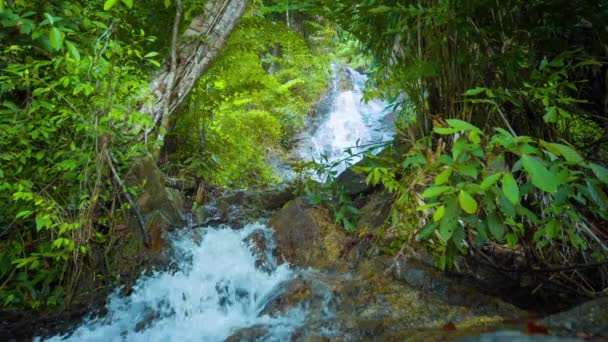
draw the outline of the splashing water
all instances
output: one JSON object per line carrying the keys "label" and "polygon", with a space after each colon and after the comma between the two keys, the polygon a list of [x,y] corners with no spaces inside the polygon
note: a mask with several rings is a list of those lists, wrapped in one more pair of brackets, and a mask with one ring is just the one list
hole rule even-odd
{"label": "splashing water", "polygon": [[[174,258],[178,264],[177,270],[160,272],[140,277],[129,296],[125,297],[114,294],[107,304],[108,314],[104,317],[88,318],[70,334],[54,337],[51,341],[67,340],[72,341],[222,341],[240,328],[263,324],[266,328],[271,327],[265,340],[285,340],[293,330],[303,323],[305,314],[301,309],[295,309],[279,317],[269,317],[260,313],[278,285],[294,277],[294,272],[285,264],[277,267],[273,264],[266,268],[256,267],[255,247],[246,242],[254,232],[262,232],[265,237],[270,237],[270,229],[260,224],[252,224],[239,231],[226,228],[200,228],[201,242],[195,242],[196,231],[182,232],[173,240]],[[270,258],[268,251],[262,251],[264,259]]]}
{"label": "splashing water", "polygon": [[[306,160],[321,160],[325,155],[328,164],[337,162],[349,156],[348,148],[353,155],[364,151],[368,145],[389,141],[392,137],[393,120],[390,116],[391,112],[385,108],[389,105],[382,100],[376,99],[372,100],[367,103],[363,102],[363,90],[367,77],[348,67],[335,68],[334,89],[331,96],[333,100],[330,111],[320,117],[320,123],[315,132],[309,132],[310,136],[299,148],[299,156]],[[339,77],[345,77],[353,89],[345,90],[338,90]],[[345,161],[337,165],[334,169],[339,173],[345,170],[348,165]],[[361,159],[361,154],[350,158],[349,163],[355,163]]]}

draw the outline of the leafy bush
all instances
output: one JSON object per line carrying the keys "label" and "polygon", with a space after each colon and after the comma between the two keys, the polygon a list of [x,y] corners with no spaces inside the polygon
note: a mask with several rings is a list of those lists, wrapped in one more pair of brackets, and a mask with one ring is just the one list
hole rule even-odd
{"label": "leafy bush", "polygon": [[[124,208],[120,197],[123,191],[108,179],[107,158],[112,157],[117,168],[123,171],[129,159],[146,150],[138,141],[139,132],[150,123],[148,118],[132,110],[146,86],[140,66],[148,63],[142,48],[151,38],[139,32],[134,33],[129,25],[120,20],[119,11],[114,22],[113,13],[102,11],[102,4],[91,2],[21,2],[14,2],[0,13],[3,30],[0,36],[0,228],[0,305],[39,307],[59,305],[65,297],[69,297],[82,270],[82,261],[99,234],[110,234],[113,224],[111,217]],[[112,37],[118,31],[130,37],[128,45]]]}
{"label": "leafy bush", "polygon": [[[424,139],[408,152],[403,161],[389,167],[359,168],[369,173],[367,181],[373,184],[383,183],[388,190],[397,193],[392,215],[392,225],[403,233],[428,242],[438,258],[438,265],[443,268],[453,264],[458,254],[467,254],[472,250],[481,248],[486,242],[506,243],[511,249],[521,245],[533,248],[540,264],[556,265],[584,262],[586,250],[597,260],[605,260],[607,248],[604,244],[603,232],[597,222],[608,219],[608,197],[605,192],[608,181],[608,169],[598,164],[585,162],[579,153],[569,145],[548,142],[525,136],[515,136],[503,129],[496,128],[494,134],[487,136],[478,128],[464,121],[453,119],[444,124],[437,121],[433,131],[439,138],[436,148],[431,148],[430,139]],[[453,138],[453,144],[448,148],[447,141]]]}

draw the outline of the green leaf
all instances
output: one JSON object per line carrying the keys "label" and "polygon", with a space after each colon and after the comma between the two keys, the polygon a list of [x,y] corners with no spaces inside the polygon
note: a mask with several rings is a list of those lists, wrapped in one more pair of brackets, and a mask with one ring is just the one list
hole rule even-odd
{"label": "green leaf", "polygon": [[54,23],[54,17],[50,14],[45,12],[44,14],[43,14],[50,24],[53,25]]}
{"label": "green leaf", "polygon": [[49,31],[49,40],[51,45],[55,50],[59,50],[62,48],[63,44],[64,35],[58,28],[54,27]]}
{"label": "green leaf", "polygon": [[458,197],[460,205],[464,211],[470,214],[474,214],[476,213],[478,209],[478,205],[475,199],[467,192],[463,190],[461,190]]}
{"label": "green leaf", "polygon": [[82,58],[81,57],[77,47],[71,42],[67,40],[65,40],[65,43],[68,49],[68,50],[72,56],[72,57],[78,61]]}
{"label": "green leaf", "polygon": [[508,233],[506,236],[506,239],[508,244],[510,248],[514,248],[517,244],[518,240],[518,236],[516,234],[512,233]]}
{"label": "green leaf", "polygon": [[552,123],[556,122],[558,117],[557,114],[557,108],[554,106],[546,108],[546,113],[543,117],[543,120],[548,123]]}
{"label": "green leaf", "polygon": [[434,132],[441,135],[450,135],[455,133],[459,130],[452,128],[438,127],[434,127],[433,129],[433,133]]}
{"label": "green leaf", "polygon": [[598,179],[604,183],[608,184],[608,170],[604,167],[594,163],[590,163],[590,165],[589,166],[594,173]]}
{"label": "green leaf", "polygon": [[450,167],[448,167],[438,175],[437,175],[435,179],[435,183],[436,185],[440,185],[446,183],[449,179],[453,171],[454,170]]}
{"label": "green leaf", "polygon": [[477,127],[465,121],[457,119],[447,119],[446,121],[450,127],[451,127],[458,130],[459,131],[468,131],[481,132],[481,130]]}
{"label": "green leaf", "polygon": [[132,8],[133,4],[133,0],[122,0],[122,1],[128,8]]}
{"label": "green leaf", "polygon": [[437,209],[434,214],[433,217],[434,222],[437,222],[443,218],[445,214],[445,206],[443,205]]}
{"label": "green leaf", "polygon": [[166,8],[167,8],[171,5],[171,1],[169,0],[164,0],[165,9]]}
{"label": "green leaf", "polygon": [[583,162],[583,158],[577,151],[570,147],[566,145],[555,143],[541,142],[544,147],[549,151],[554,154],[559,156],[563,156],[566,160],[566,161],[574,163],[579,163]]}
{"label": "green leaf", "polygon": [[470,139],[472,143],[479,145],[481,143],[480,132],[475,131],[471,131],[469,134],[469,139]]}
{"label": "green leaf", "polygon": [[488,189],[492,186],[496,184],[501,177],[502,175],[502,173],[497,173],[486,177],[480,185],[483,190],[487,190]]}
{"label": "green leaf", "polygon": [[458,222],[458,221],[449,215],[445,215],[447,216],[444,216],[440,223],[440,229],[439,231],[442,238],[447,242],[452,236],[457,226]]}
{"label": "green leaf", "polygon": [[451,186],[435,186],[427,189],[422,193],[421,197],[424,198],[430,198],[435,197],[449,191],[453,189]]}
{"label": "green leaf", "polygon": [[500,242],[503,241],[504,236],[505,232],[505,228],[503,223],[499,215],[494,211],[487,218],[488,227],[490,231],[490,232],[495,239]]}
{"label": "green leaf", "polygon": [[33,212],[30,210],[26,210],[18,213],[15,217],[16,219],[29,217]]}
{"label": "green leaf", "polygon": [[106,0],[104,4],[104,10],[106,11],[112,8],[118,1],[119,0]]}
{"label": "green leaf", "polygon": [[555,239],[558,235],[562,228],[561,222],[557,220],[551,220],[546,224],[545,228],[545,232],[548,238],[553,239]]}
{"label": "green leaf", "polygon": [[478,175],[478,171],[475,164],[469,163],[467,164],[461,164],[456,167],[459,173],[465,176],[467,176],[476,179]]}
{"label": "green leaf", "polygon": [[151,58],[159,55],[159,53],[154,51],[152,52],[150,52],[143,56],[143,58]]}
{"label": "green leaf", "polygon": [[464,96],[474,96],[482,93],[486,91],[487,89],[488,88],[481,87],[477,87],[472,89],[467,90],[464,94]]}
{"label": "green leaf", "polygon": [[418,234],[417,233],[416,240],[425,239],[429,237],[435,230],[436,228],[436,224],[434,223],[429,223],[431,224],[427,224]]}
{"label": "green leaf", "polygon": [[502,179],[502,189],[505,195],[509,201],[515,205],[519,202],[520,193],[518,185],[511,173],[505,173]]}
{"label": "green leaf", "polygon": [[546,192],[553,193],[557,192],[557,188],[559,184],[559,181],[556,175],[547,170],[541,162],[534,158],[527,155],[523,155],[521,159],[525,170],[530,175],[533,185],[542,190]]}

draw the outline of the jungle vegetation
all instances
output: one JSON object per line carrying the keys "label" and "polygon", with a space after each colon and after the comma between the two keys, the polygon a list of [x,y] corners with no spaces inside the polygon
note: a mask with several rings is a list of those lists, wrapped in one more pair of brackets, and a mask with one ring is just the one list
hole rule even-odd
{"label": "jungle vegetation", "polygon": [[[171,95],[157,117],[145,112],[145,103],[150,100],[151,79],[163,71],[171,75],[178,66],[176,35],[185,33],[193,20],[207,9],[244,0],[176,0],[38,1],[0,0],[0,281],[0,306],[42,308],[68,304],[89,250],[108,248],[104,243],[131,208],[127,195],[137,196],[138,187],[126,188],[120,181],[133,159],[152,154],[168,174],[194,176],[198,183],[236,188],[267,185],[278,181],[264,157],[281,154],[292,146],[294,137],[327,89],[331,61],[340,60],[365,69],[369,76],[368,97],[385,97],[399,114],[393,154],[376,157],[359,169],[371,184],[380,184],[393,195],[394,203],[386,229],[392,237],[386,253],[403,253],[410,242],[429,247],[441,268],[460,268],[466,260],[486,261],[506,273],[519,275],[523,287],[551,286],[564,294],[591,298],[605,293],[608,280],[607,256],[608,182],[607,154],[608,102],[608,3],[577,0],[465,0],[304,0],[252,0],[221,50],[169,118]],[[345,203],[351,202],[343,196],[331,196]],[[179,81],[169,77],[170,90]]]}

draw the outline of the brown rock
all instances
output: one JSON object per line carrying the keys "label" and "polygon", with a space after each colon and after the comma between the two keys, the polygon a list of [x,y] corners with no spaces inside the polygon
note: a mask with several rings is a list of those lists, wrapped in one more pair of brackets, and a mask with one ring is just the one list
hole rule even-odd
{"label": "brown rock", "polygon": [[[275,237],[279,251],[289,263],[303,267],[311,267],[321,269],[336,269],[337,262],[341,255],[343,247],[347,245],[350,239],[343,230],[333,224],[328,210],[317,206],[311,206],[305,198],[296,198],[271,219],[270,225],[275,231]],[[342,264],[339,269],[344,269]]]}

